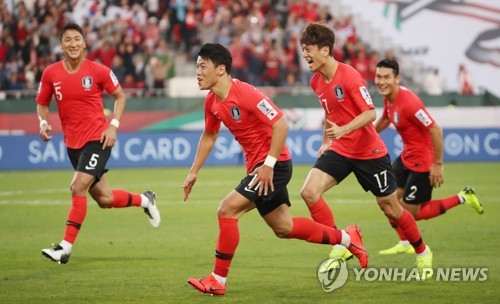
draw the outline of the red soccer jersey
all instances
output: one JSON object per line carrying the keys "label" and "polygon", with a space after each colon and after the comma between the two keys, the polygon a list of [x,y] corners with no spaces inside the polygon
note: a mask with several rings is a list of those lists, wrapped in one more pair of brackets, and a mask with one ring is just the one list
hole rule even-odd
{"label": "red soccer jersey", "polygon": [[433,119],[418,96],[401,85],[397,96],[392,104],[384,97],[384,107],[383,116],[388,118],[394,125],[401,136],[403,141],[403,149],[401,156],[404,165],[411,170],[418,172],[428,172],[434,161],[434,150],[431,137],[428,130],[434,123]]}
{"label": "red soccer jersey", "polygon": [[[265,95],[254,87],[246,83],[233,79],[231,88],[226,99],[222,101],[211,91],[207,96],[205,102],[205,131],[210,132],[219,130],[221,121],[222,121],[242,147],[245,155],[247,171],[248,173],[259,163],[264,161],[268,154],[271,145],[272,129],[272,125],[280,119],[283,115],[280,109]],[[286,144],[278,157],[278,161],[290,160],[290,154]]]}
{"label": "red soccer jersey", "polygon": [[[311,87],[318,96],[320,104],[325,109],[327,119],[339,126],[345,125],[354,119],[358,115],[367,110],[374,109],[371,97],[361,76],[355,69],[348,65],[339,62],[337,70],[332,80],[328,83],[325,82],[321,74],[318,72],[314,74],[311,80]],[[387,154],[387,149],[383,141],[374,128],[373,124],[368,124],[367,126],[357,129],[337,140],[330,141],[330,149],[346,157],[357,159],[372,159],[379,158]]]}
{"label": "red soccer jersey", "polygon": [[105,119],[102,99],[103,89],[112,94],[120,86],[117,79],[111,70],[103,65],[85,59],[77,72],[73,74],[68,73],[64,68],[62,60],[47,67],[43,72],[36,99],[37,103],[43,105],[49,105],[54,95],[57,104],[66,146],[73,149],[78,149],[84,146],[88,141],[100,140],[102,132],[106,130],[107,126]]}

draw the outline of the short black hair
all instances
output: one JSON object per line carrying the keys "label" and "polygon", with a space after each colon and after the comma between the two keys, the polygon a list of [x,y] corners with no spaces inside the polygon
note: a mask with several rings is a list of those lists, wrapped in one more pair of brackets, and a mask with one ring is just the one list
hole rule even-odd
{"label": "short black hair", "polygon": [[84,37],[83,29],[77,24],[73,23],[68,23],[61,29],[60,36],[60,41],[62,41],[63,34],[67,31],[69,30],[73,30],[77,31]]}
{"label": "short black hair", "polygon": [[216,43],[205,43],[198,52],[198,56],[206,60],[212,61],[216,67],[220,65],[224,65],[227,73],[230,74],[232,63],[232,58],[231,54],[227,48],[220,44]]}
{"label": "short black hair", "polygon": [[302,33],[300,40],[300,45],[317,45],[320,49],[326,46],[330,48],[330,54],[332,54],[335,41],[335,35],[332,29],[326,24],[319,22],[315,22],[308,24]]}
{"label": "short black hair", "polygon": [[387,58],[382,60],[377,63],[376,68],[382,67],[392,69],[394,73],[395,77],[399,75],[399,65],[397,61],[393,59],[389,59]]}

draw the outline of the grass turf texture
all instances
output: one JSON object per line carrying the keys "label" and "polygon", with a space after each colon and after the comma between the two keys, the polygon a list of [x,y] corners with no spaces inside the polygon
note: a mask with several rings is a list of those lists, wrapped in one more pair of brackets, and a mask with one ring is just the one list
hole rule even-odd
{"label": "grass turf texture", "polygon": [[[87,216],[68,264],[60,265],[43,258],[40,250],[60,241],[70,204],[68,187],[73,171],[31,171],[1,172],[0,177],[0,240],[2,257],[0,261],[0,303],[212,303],[216,301],[222,303],[380,303],[399,302],[452,303],[470,301],[477,303],[494,303],[500,299],[499,257],[500,245],[498,239],[500,208],[498,203],[500,163],[448,163],[445,168],[445,184],[433,193],[437,199],[457,193],[466,185],[474,185],[486,209],[482,217],[466,206],[457,206],[443,216],[427,221],[418,221],[424,239],[434,251],[434,267],[488,267],[488,279],[483,282],[440,282],[433,280],[425,282],[380,282],[356,281],[351,269],[348,283],[329,294],[322,290],[316,277],[317,266],[328,256],[329,247],[295,240],[278,239],[254,210],[240,220],[240,245],[234,258],[228,281],[228,291],[224,297],[215,298],[201,294],[186,284],[188,277],[199,277],[209,274],[213,268],[213,258],[218,227],[216,212],[219,202],[245,176],[243,167],[203,167],[188,203],[183,203],[182,187],[188,168],[142,169],[112,169],[107,176],[112,187],[141,193],[150,188],[156,191],[163,224],[157,229],[152,229],[140,208],[111,209],[101,210],[90,198]],[[369,267],[413,268],[415,255],[380,256],[377,251],[396,245],[397,237],[369,193],[364,193],[352,175],[340,185],[327,192],[325,198],[333,208],[337,224],[342,227],[355,223],[361,227],[369,257]],[[296,166],[289,190],[292,201],[292,216],[310,216],[298,193],[311,166]],[[356,259],[348,262],[348,268],[359,266]]]}

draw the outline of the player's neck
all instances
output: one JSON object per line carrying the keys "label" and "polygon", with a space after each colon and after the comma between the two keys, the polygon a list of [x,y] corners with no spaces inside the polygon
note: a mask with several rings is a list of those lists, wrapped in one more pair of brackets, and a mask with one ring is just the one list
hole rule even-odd
{"label": "player's neck", "polygon": [[82,64],[83,62],[83,58],[73,59],[69,58],[65,58],[64,60],[63,58],[63,65],[66,71],[71,74],[76,73]]}
{"label": "player's neck", "polygon": [[339,64],[338,63],[333,57],[329,57],[328,59],[322,67],[319,72],[320,72],[325,82],[327,83],[331,82],[337,70]]}
{"label": "player's neck", "polygon": [[386,98],[391,104],[395,102],[394,101],[399,91],[400,86],[396,86],[392,92],[390,93],[392,94],[387,95]]}
{"label": "player's neck", "polygon": [[210,89],[218,98],[220,101],[224,102],[227,97],[229,94],[230,89],[232,85],[232,79],[230,75],[229,75],[222,77],[218,80],[217,84]]}

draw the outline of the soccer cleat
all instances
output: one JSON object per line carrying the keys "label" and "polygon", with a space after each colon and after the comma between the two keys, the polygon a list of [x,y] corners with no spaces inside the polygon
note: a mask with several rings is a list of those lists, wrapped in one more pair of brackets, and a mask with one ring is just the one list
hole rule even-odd
{"label": "soccer cleat", "polygon": [[404,244],[400,242],[398,244],[388,249],[379,251],[379,254],[384,255],[402,254],[406,254],[415,253],[414,248],[410,245],[412,244]]}
{"label": "soccer cleat", "polygon": [[324,262],[319,272],[323,273],[328,272],[335,269],[339,267],[342,261],[346,261],[353,258],[353,255],[348,249],[341,245],[335,245],[330,252],[328,262]]}
{"label": "soccer cleat", "polygon": [[70,253],[66,252],[60,245],[56,245],[52,244],[56,247],[52,248],[44,249],[42,250],[42,254],[47,258],[51,260],[60,264],[65,264],[69,261]]}
{"label": "soccer cleat", "polygon": [[362,241],[362,237],[360,229],[357,226],[353,225],[347,227],[344,231],[350,235],[350,245],[346,248],[357,257],[362,268],[366,268],[368,264],[368,255],[363,245]]}
{"label": "soccer cleat", "polygon": [[428,251],[427,255],[423,256],[417,256],[416,261],[417,266],[419,275],[419,279],[422,281],[432,278],[434,272],[432,266],[433,258],[433,254],[429,247],[427,245],[426,248]]}
{"label": "soccer cleat", "polygon": [[144,211],[148,217],[150,223],[153,228],[157,228],[160,224],[161,220],[159,211],[157,207],[156,200],[156,196],[155,192],[149,190],[143,193],[147,198],[148,196],[149,202],[148,207],[144,208]]}
{"label": "soccer cleat", "polygon": [[195,289],[203,293],[207,293],[213,295],[224,295],[226,291],[226,286],[219,283],[213,275],[209,275],[200,279],[190,278],[187,282]]}
{"label": "soccer cleat", "polygon": [[467,186],[461,191],[460,191],[458,195],[462,197],[464,201],[464,204],[474,209],[479,214],[483,214],[484,211],[482,205],[479,201],[475,193],[475,191],[473,187]]}

